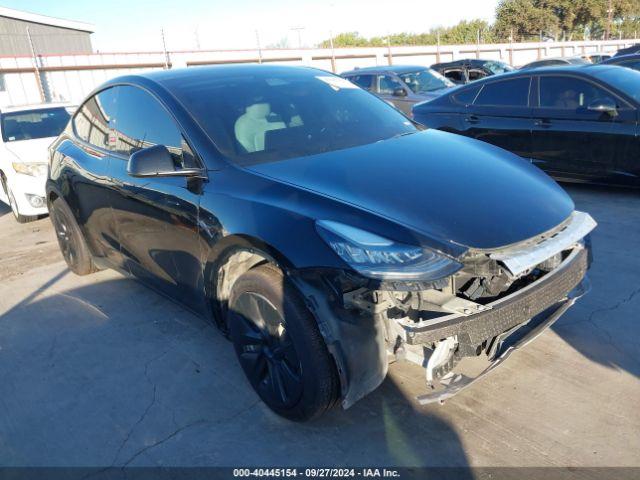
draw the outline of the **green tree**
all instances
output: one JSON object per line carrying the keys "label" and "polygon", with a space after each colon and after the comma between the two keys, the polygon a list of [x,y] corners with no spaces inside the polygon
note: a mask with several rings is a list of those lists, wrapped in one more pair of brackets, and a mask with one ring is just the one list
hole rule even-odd
{"label": "green tree", "polygon": [[539,1],[533,0],[501,0],[497,7],[496,16],[496,21],[494,25],[495,36],[503,41],[508,41],[513,33],[513,41],[519,41],[534,40],[541,35],[548,37],[555,37],[559,29],[559,18],[549,10],[541,6]]}

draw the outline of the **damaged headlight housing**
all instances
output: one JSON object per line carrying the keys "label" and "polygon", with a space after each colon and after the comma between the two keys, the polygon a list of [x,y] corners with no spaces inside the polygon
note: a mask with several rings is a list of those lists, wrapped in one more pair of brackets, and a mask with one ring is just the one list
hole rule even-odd
{"label": "damaged headlight housing", "polygon": [[453,274],[462,268],[462,264],[440,253],[426,248],[401,244],[369,232],[341,223],[319,219],[316,223],[316,229],[325,242],[350,266],[356,271],[367,278],[386,280],[431,281],[439,280]]}
{"label": "damaged headlight housing", "polygon": [[35,177],[47,175],[47,163],[25,162],[13,162],[12,165],[15,172]]}

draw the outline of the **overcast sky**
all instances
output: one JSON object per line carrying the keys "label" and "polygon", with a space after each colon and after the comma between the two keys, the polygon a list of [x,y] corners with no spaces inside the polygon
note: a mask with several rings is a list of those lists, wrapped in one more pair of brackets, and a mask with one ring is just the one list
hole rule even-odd
{"label": "overcast sky", "polygon": [[233,48],[255,48],[257,29],[263,47],[287,38],[290,47],[298,46],[298,31],[291,29],[299,26],[302,44],[310,46],[329,36],[329,32],[357,31],[366,36],[382,35],[392,32],[424,32],[435,26],[450,26],[464,19],[480,18],[493,21],[497,0],[395,0],[141,0],[112,0],[104,1],[82,0],[0,0],[1,6],[52,16],[92,23],[96,31],[93,37],[94,48],[104,52],[130,50],[158,50],[162,49],[160,29],[164,28],[169,50],[195,49],[198,41],[202,49]]}

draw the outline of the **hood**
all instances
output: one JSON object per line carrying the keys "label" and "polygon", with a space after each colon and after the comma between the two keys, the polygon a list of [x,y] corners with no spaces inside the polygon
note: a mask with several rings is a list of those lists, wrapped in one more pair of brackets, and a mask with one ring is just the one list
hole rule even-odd
{"label": "hood", "polygon": [[48,148],[57,137],[48,137],[46,138],[34,139],[8,142],[4,144],[6,149],[15,155],[20,162],[31,162],[48,163]]}
{"label": "hood", "polygon": [[349,149],[245,167],[254,172],[366,210],[393,222],[401,224],[444,245],[448,243],[483,249],[501,247],[536,236],[556,226],[567,218],[574,209],[573,201],[555,182],[534,166],[514,155],[491,145],[464,137],[434,130],[422,132]]}

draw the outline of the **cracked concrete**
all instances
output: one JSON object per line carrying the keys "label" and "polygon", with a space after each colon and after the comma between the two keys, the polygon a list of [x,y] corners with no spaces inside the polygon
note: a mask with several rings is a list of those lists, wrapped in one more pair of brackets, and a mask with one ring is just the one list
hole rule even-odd
{"label": "cracked concrete", "polygon": [[595,263],[590,274],[593,289],[549,331],[517,353],[487,379],[443,405],[417,406],[412,398],[424,391],[423,369],[396,362],[382,387],[347,411],[336,410],[317,422],[299,425],[282,420],[264,407],[245,381],[230,345],[207,323],[129,279],[108,271],[85,277],[70,275],[61,260],[48,219],[20,226],[0,207],[0,465],[116,467],[150,465],[227,466],[304,464],[482,466],[640,466],[639,362],[640,258],[635,252],[640,244],[640,196],[639,192],[567,185],[579,209],[589,211],[600,224],[594,235]]}

